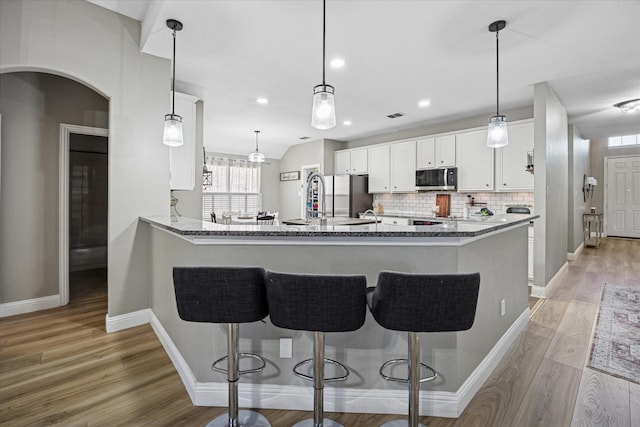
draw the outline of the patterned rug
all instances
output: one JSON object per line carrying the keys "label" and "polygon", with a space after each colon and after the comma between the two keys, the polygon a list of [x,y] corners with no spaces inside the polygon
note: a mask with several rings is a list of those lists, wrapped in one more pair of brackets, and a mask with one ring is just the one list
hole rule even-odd
{"label": "patterned rug", "polygon": [[634,288],[605,284],[602,295],[588,366],[600,371],[640,384],[640,288]]}

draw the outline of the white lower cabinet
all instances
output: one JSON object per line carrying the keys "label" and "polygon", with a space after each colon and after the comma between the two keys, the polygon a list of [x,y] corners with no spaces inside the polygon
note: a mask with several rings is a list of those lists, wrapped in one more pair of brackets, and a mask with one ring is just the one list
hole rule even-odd
{"label": "white lower cabinet", "polygon": [[390,217],[384,216],[380,218],[383,225],[402,225],[404,226],[409,225],[409,218],[394,217]]}
{"label": "white lower cabinet", "polygon": [[460,133],[456,135],[456,153],[458,169],[458,191],[493,191],[494,187],[494,154],[493,149],[488,147],[486,142],[487,138],[487,129]]}

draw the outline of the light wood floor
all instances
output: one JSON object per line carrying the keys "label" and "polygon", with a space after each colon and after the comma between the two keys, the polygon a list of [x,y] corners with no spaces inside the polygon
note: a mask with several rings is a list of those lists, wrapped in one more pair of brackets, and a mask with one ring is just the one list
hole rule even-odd
{"label": "light wood floor", "polygon": [[[96,297],[64,307],[0,320],[0,426],[33,426],[55,424],[67,426],[200,426],[224,412],[224,408],[193,407],[176,372],[151,329],[148,325],[110,334],[105,334],[106,297]],[[576,261],[570,263],[553,295],[537,305],[528,326],[459,419],[422,417],[421,422],[433,427],[444,426],[640,426],[640,385],[585,368],[592,330],[603,282],[640,286],[640,241],[608,238],[596,249],[585,249]],[[362,414],[326,414],[347,426],[376,426],[397,416]],[[311,412],[275,410],[262,410],[275,427],[288,426],[310,416]]]}

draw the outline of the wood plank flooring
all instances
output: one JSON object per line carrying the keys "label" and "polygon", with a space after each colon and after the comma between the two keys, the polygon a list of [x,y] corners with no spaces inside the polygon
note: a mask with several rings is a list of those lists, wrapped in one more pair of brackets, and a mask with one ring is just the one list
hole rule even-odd
{"label": "wood plank flooring", "polygon": [[[146,325],[107,335],[104,326],[107,303],[105,296],[85,299],[60,308],[0,319],[0,426],[35,426],[56,424],[70,426],[201,426],[216,416],[225,412],[225,408],[194,407],[170,361],[150,327]],[[640,427],[640,385],[586,368],[591,337],[603,283],[608,282],[640,287],[640,240],[605,238],[599,248],[584,248],[577,260],[570,262],[553,294],[536,306],[528,326],[484,385],[458,419],[422,417],[421,422],[432,427],[471,426],[621,426]],[[347,426],[366,427],[378,425],[399,416],[369,414],[327,413],[326,416]],[[275,427],[285,427],[312,416],[312,412],[275,410],[262,410]]]}

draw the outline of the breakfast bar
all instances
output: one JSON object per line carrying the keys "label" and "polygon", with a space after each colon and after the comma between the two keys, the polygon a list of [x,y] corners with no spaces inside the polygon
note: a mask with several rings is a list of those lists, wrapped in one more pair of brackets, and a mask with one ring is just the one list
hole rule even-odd
{"label": "breakfast bar", "polygon": [[[459,221],[445,220],[440,224],[425,226],[384,225],[379,223],[355,225],[332,224],[324,225],[224,225],[186,218],[146,217],[140,219],[148,228],[149,264],[152,286],[150,298],[151,323],[180,375],[195,405],[226,406],[227,386],[224,376],[211,370],[211,363],[226,353],[225,328],[219,325],[184,322],[178,317],[172,278],[173,266],[256,266],[277,272],[317,274],[361,274],[366,276],[368,286],[375,286],[380,271],[434,274],[479,272],[481,279],[475,322],[469,331],[424,334],[421,344],[422,361],[436,369],[439,378],[422,386],[420,406],[422,415],[457,417],[483,383],[529,319],[527,280],[527,228],[536,215],[505,214],[485,218]],[[402,414],[406,412],[406,385],[386,382],[379,375],[379,365],[390,359],[406,357],[407,339],[405,335],[384,330],[368,312],[365,325],[357,331],[337,334],[328,333],[326,339],[326,357],[338,360],[349,368],[351,375],[347,381],[332,384],[325,389],[325,411]],[[308,409],[313,396],[309,386],[291,373],[294,364],[312,356],[312,333],[277,328],[267,320],[241,326],[240,351],[260,353],[268,363],[263,372],[247,380],[239,379],[240,405],[253,408]],[[292,338],[293,358],[281,357],[280,338]]]}

